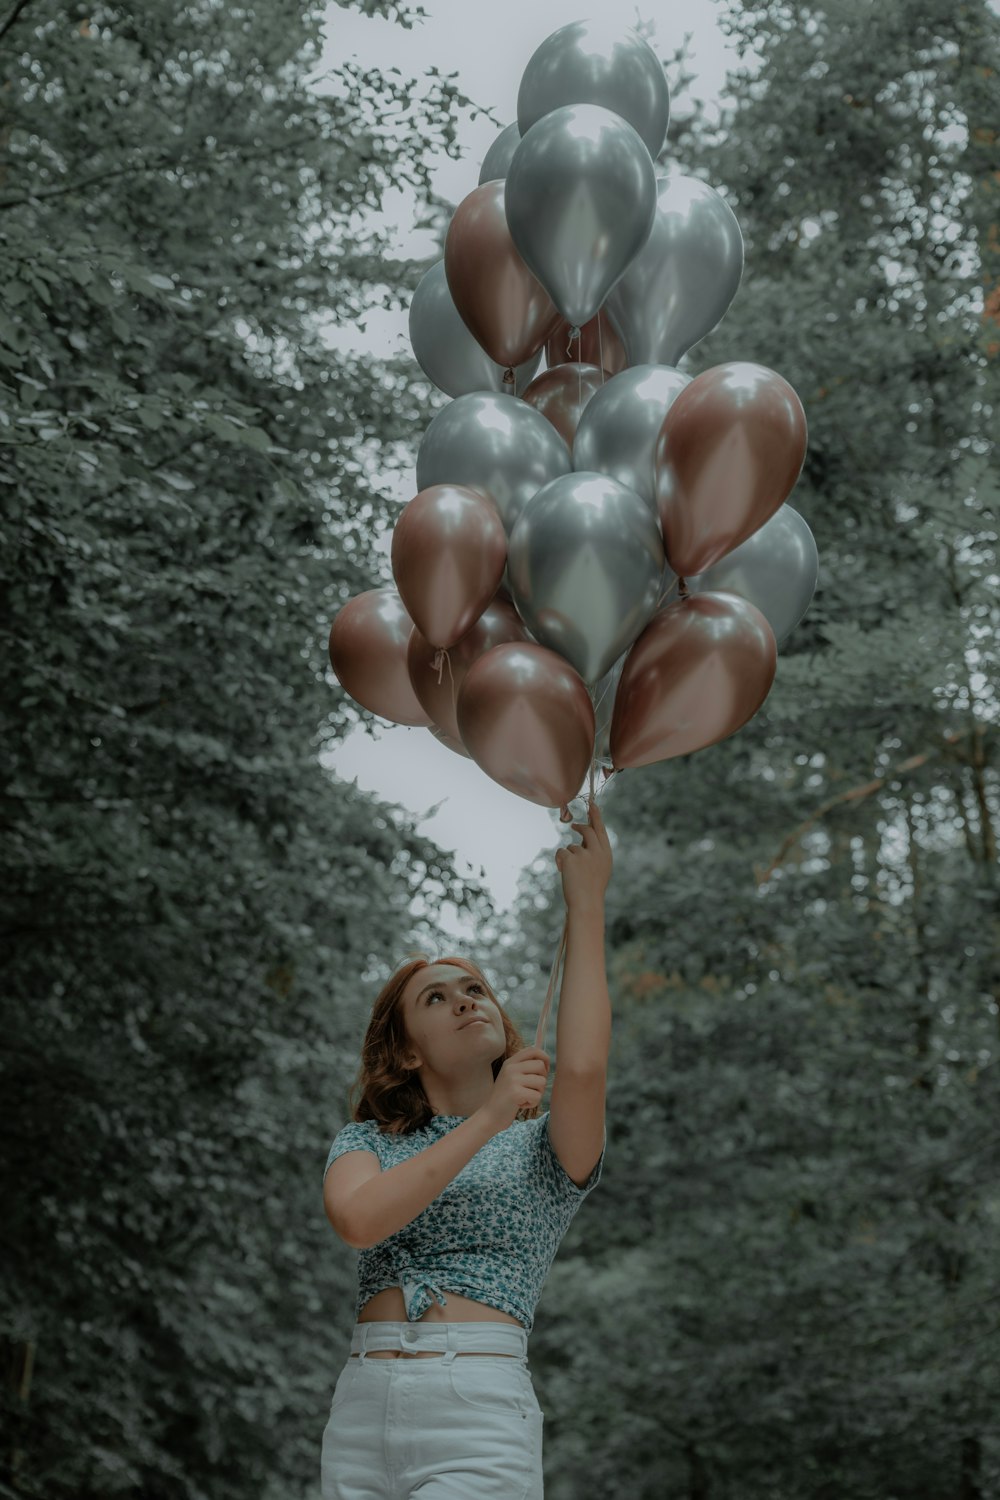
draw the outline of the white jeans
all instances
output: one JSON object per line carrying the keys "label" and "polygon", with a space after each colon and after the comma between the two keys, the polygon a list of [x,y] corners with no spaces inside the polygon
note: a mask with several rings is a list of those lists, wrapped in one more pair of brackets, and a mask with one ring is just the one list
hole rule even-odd
{"label": "white jeans", "polygon": [[[337,1380],[322,1443],[322,1500],[459,1500],[543,1500],[542,1459],[543,1414],[536,1397],[527,1359],[527,1332],[522,1328],[498,1322],[380,1322],[356,1323],[350,1348],[362,1357],[348,1358]],[[441,1357],[413,1359],[367,1359],[371,1348],[441,1349]],[[460,1350],[479,1351],[474,1358],[456,1357]]]}

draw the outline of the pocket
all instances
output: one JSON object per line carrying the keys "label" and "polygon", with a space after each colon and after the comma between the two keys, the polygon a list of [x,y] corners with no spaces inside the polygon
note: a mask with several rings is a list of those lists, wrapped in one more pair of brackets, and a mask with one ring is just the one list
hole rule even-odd
{"label": "pocket", "polygon": [[331,1415],[349,1400],[358,1390],[361,1361],[357,1359],[350,1359],[340,1373],[335,1386],[330,1408]]}
{"label": "pocket", "polygon": [[473,1408],[484,1411],[515,1413],[522,1416],[533,1415],[540,1411],[530,1375],[522,1363],[503,1356],[477,1356],[473,1358],[458,1357],[452,1361],[449,1370],[450,1390],[457,1400]]}

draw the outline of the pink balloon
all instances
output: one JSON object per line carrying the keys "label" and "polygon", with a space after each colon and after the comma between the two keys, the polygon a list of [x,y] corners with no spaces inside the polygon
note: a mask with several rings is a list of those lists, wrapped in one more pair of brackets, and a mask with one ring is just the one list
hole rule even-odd
{"label": "pink balloon", "polygon": [[358,704],[393,722],[412,726],[429,727],[433,722],[416,697],[406,666],[406,645],[413,625],[395,589],[384,587],[367,591],[349,600],[337,614],[330,631],[329,652],[332,668],[341,685]]}
{"label": "pink balloon", "polygon": [[559,314],[542,285],[524,263],[511,238],[505,211],[505,180],[490,180],[473,190],[457,207],[446,235],[444,256],[445,274],[452,300],[470,331],[494,361],[507,368],[523,363],[540,349],[559,320]]}
{"label": "pink balloon", "polygon": [[432,724],[429,728],[429,732],[433,737],[450,750],[467,759],[471,759],[468,752],[460,741],[447,734]]}
{"label": "pink balloon", "polygon": [[766,617],[752,604],[738,595],[717,590],[678,600],[660,611],[638,637],[625,660],[616,695],[610,735],[610,750],[615,769],[638,767],[705,748],[733,734],[757,712],[769,692],[775,673],[777,656],[775,638]]}
{"label": "pink balloon", "polygon": [[578,793],[591,764],[595,730],[594,710],[584,681],[560,655],[533,643],[496,645],[471,666],[458,695],[458,724],[462,741],[473,759],[489,776],[514,793],[542,806],[561,807]]}
{"label": "pink balloon", "polygon": [[494,596],[506,566],[507,538],[498,510],[486,491],[460,485],[440,484],[424,489],[405,507],[394,528],[391,546],[391,562],[395,581],[406,610],[421,633],[435,646],[448,648],[469,631]]}
{"label": "pink balloon", "polygon": [[539,411],[555,428],[571,450],[582,413],[590,399],[605,383],[605,373],[595,366],[577,363],[567,363],[545,371],[535,377],[523,392],[522,399]]}
{"label": "pink balloon", "polygon": [[441,654],[415,626],[408,640],[407,663],[411,682],[421,705],[444,734],[454,741],[460,738],[455,706],[458,691],[474,661],[496,645],[527,640],[527,632],[520,617],[504,591],[498,590],[497,595],[468,633],[448,650],[447,661],[439,660]]}
{"label": "pink balloon", "polygon": [[673,401],[661,427],[654,454],[657,496],[668,564],[680,576],[689,577],[704,571],[758,530],[783,505],[799,476],[806,451],[807,431],[804,410],[794,390],[780,375],[764,366],[747,362],[732,362],[710,368],[695,377]]}

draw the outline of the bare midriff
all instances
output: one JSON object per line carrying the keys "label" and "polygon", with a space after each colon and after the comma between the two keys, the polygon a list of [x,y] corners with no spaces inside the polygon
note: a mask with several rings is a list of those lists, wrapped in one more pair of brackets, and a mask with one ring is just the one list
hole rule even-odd
{"label": "bare midriff", "polygon": [[[524,1325],[518,1319],[495,1308],[447,1290],[447,1307],[433,1302],[418,1321],[430,1323],[488,1321],[511,1324],[521,1329]],[[378,1292],[364,1305],[358,1318],[358,1322],[387,1321],[407,1321],[406,1308],[401,1287],[390,1287]],[[442,1357],[442,1351],[373,1350],[367,1353],[367,1358],[419,1358]],[[458,1351],[462,1354],[476,1355],[481,1351]],[[354,1353],[349,1357],[360,1357]]]}

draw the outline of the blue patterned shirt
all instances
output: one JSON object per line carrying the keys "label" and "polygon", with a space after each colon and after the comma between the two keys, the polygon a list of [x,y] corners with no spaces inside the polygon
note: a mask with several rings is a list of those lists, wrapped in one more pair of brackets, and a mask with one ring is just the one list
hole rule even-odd
{"label": "blue patterned shirt", "polygon": [[[357,1320],[365,1303],[377,1292],[394,1285],[402,1288],[408,1321],[418,1321],[434,1299],[446,1307],[448,1289],[515,1316],[531,1333],[537,1301],[559,1246],[582,1201],[600,1179],[606,1150],[606,1130],[600,1158],[582,1188],[564,1170],[549,1141],[549,1110],[536,1118],[515,1122],[492,1137],[414,1220],[381,1242],[358,1252],[358,1293],[354,1315]],[[463,1122],[466,1116],[436,1114],[423,1129],[400,1135],[381,1132],[376,1121],[350,1122],[335,1136],[327,1160],[327,1169],[338,1156],[359,1148],[375,1152],[384,1171],[411,1157]]]}

